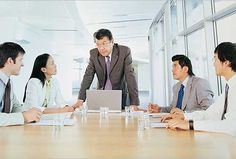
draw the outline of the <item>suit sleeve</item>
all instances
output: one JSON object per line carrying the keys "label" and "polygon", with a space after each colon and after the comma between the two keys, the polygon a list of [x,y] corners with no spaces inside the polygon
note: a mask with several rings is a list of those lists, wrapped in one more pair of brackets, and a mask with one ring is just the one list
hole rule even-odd
{"label": "suit sleeve", "polygon": [[201,109],[206,110],[213,102],[213,98],[214,94],[211,89],[210,86],[209,82],[206,80],[202,79],[198,81],[197,86],[197,101],[201,107]]}
{"label": "suit sleeve", "polygon": [[0,126],[16,125],[24,124],[24,118],[22,114],[23,113],[0,113],[0,120],[1,118],[0,122]]}
{"label": "suit sleeve", "polygon": [[[41,109],[42,105],[40,105],[40,101],[38,101],[39,94],[38,93],[37,86],[39,85],[37,80],[33,79],[30,79],[27,84],[26,93],[24,105],[24,109],[27,110],[33,107],[35,107]],[[41,82],[40,85],[42,85]]]}
{"label": "suit sleeve", "polygon": [[23,107],[21,103],[20,105],[20,103],[16,97],[15,93],[14,95],[13,93],[13,100],[12,98],[13,105],[12,112],[15,112],[13,113],[18,112],[22,112],[23,111]]}
{"label": "suit sleeve", "polygon": [[10,101],[14,104],[12,104],[13,107],[11,113],[0,113],[0,126],[17,125],[24,124],[24,120],[23,116],[21,112],[22,112],[22,106],[17,99],[14,93],[13,95],[13,99]]}
{"label": "suit sleeve", "polygon": [[86,97],[86,90],[89,89],[94,78],[95,70],[94,61],[92,53],[90,52],[89,64],[88,65],[85,72],[83,79],[81,83],[81,87],[79,93],[78,99],[81,99],[85,101]]}
{"label": "suit sleeve", "polygon": [[[214,120],[198,121],[194,121],[194,129],[200,131],[216,132],[229,134],[235,136],[236,136],[236,126],[235,119],[224,119],[226,120],[212,121]],[[236,112],[233,113],[236,115]]]}
{"label": "suit sleeve", "polygon": [[136,79],[135,80],[134,70],[132,66],[132,61],[131,52],[129,48],[127,50],[127,54],[124,61],[125,65],[124,71],[125,73],[125,77],[127,84],[128,89],[130,98],[130,104],[133,105],[139,105],[140,103],[138,95],[138,87]]}

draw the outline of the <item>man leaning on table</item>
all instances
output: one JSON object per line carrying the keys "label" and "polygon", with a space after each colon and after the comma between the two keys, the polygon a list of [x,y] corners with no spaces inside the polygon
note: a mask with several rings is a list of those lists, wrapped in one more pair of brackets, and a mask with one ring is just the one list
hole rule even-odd
{"label": "man leaning on table", "polygon": [[206,80],[195,76],[192,69],[192,65],[190,60],[187,56],[183,55],[174,55],[172,58],[172,71],[173,77],[174,79],[180,81],[174,85],[173,88],[173,98],[171,103],[170,106],[166,107],[160,107],[159,105],[155,104],[149,104],[148,109],[149,112],[157,113],[162,112],[172,113],[176,113],[178,112],[183,113],[183,111],[187,111],[190,112],[198,110],[206,110],[213,102],[213,95],[214,95],[210,87],[210,83]]}
{"label": "man leaning on table", "polygon": [[114,43],[114,39],[112,34],[110,30],[106,29],[100,29],[94,33],[94,41],[97,47],[90,50],[90,54],[89,63],[87,67],[82,81],[77,104],[82,105],[86,98],[86,90],[90,88],[95,75],[97,76],[98,80],[98,85],[97,89],[104,90],[122,90],[122,108],[127,105],[129,105],[134,108],[138,109],[139,101],[138,91],[138,87],[134,71],[132,64],[131,50],[126,46],[121,45]]}
{"label": "man leaning on table", "polygon": [[179,114],[175,114],[169,115],[162,117],[162,121],[168,121],[167,126],[172,129],[197,130],[201,131],[220,132],[236,135],[236,100],[235,96],[236,92],[236,44],[229,42],[223,42],[216,47],[214,53],[214,64],[216,75],[224,77],[226,81],[225,92],[220,95],[216,102],[209,107],[206,111],[198,111],[190,113]]}
{"label": "man leaning on table", "polygon": [[42,113],[39,109],[34,108],[30,109],[27,111],[22,112],[22,107],[20,103],[18,101],[14,93],[13,92],[12,86],[13,86],[12,82],[10,78],[11,75],[18,75],[22,66],[23,66],[23,56],[25,53],[24,49],[19,45],[15,43],[11,42],[6,42],[0,45],[0,126],[16,125],[23,124],[26,122],[38,121]]}

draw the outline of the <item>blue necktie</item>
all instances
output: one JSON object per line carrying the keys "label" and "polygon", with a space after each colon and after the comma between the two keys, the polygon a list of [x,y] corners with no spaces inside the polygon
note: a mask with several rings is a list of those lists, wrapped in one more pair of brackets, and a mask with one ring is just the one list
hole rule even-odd
{"label": "blue necktie", "polygon": [[184,94],[184,86],[182,83],[178,93],[178,97],[176,107],[177,108],[181,109],[182,105],[183,98]]}

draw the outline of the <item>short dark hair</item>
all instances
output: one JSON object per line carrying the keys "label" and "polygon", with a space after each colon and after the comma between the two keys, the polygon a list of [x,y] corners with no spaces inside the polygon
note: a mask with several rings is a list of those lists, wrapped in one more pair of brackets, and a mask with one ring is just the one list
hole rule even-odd
{"label": "short dark hair", "polygon": [[[40,80],[42,84],[42,88],[44,86],[46,78],[45,74],[41,71],[41,68],[46,67],[47,62],[50,56],[49,54],[45,53],[46,54],[42,54],[36,57],[36,59],[35,59],[33,67],[32,72],[29,79],[34,78],[36,78]],[[28,82],[25,87],[24,97],[23,98],[23,102],[25,102],[26,94],[26,92],[27,86]]]}
{"label": "short dark hair", "polygon": [[215,48],[214,53],[219,55],[218,56],[218,57],[221,62],[223,62],[227,60],[230,62],[230,66],[235,73],[236,71],[236,45],[235,43],[227,42],[223,42],[221,43]]}
{"label": "short dark hair", "polygon": [[188,67],[188,73],[190,76],[194,76],[196,74],[193,73],[191,61],[187,56],[183,55],[174,55],[172,58],[172,62],[177,61],[179,62],[179,64],[183,69],[184,66]]}
{"label": "short dark hair", "polygon": [[107,38],[111,41],[113,38],[113,36],[110,30],[106,29],[99,29],[98,31],[93,34],[94,40],[95,42],[95,39],[99,40],[105,37],[109,37]]}
{"label": "short dark hair", "polygon": [[25,54],[25,51],[19,44],[11,42],[6,42],[2,44],[0,44],[0,68],[3,68],[8,58],[11,58],[14,62],[15,64],[15,59],[17,58],[18,54]]}

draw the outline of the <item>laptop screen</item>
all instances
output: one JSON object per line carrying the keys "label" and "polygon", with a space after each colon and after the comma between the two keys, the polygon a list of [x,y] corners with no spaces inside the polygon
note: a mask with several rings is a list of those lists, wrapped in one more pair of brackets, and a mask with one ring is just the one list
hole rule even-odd
{"label": "laptop screen", "polygon": [[109,107],[109,111],[112,112],[121,112],[122,100],[122,91],[120,90],[86,90],[87,100],[88,111],[95,111],[95,112],[100,110],[100,107]]}

